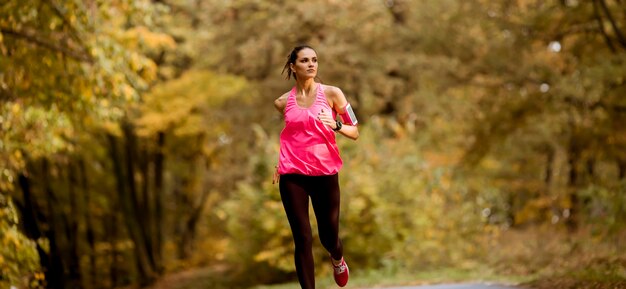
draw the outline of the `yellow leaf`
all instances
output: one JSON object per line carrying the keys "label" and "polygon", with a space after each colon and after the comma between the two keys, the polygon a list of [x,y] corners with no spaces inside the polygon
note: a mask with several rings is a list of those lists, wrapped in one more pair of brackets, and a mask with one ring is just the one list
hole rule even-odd
{"label": "yellow leaf", "polygon": [[131,86],[127,85],[123,85],[122,88],[123,95],[125,98],[125,99],[129,101],[133,99],[135,95],[135,91]]}
{"label": "yellow leaf", "polygon": [[21,110],[21,106],[17,103],[14,103],[12,107],[12,113],[15,115],[19,114]]}
{"label": "yellow leaf", "polygon": [[122,135],[122,131],[117,122],[110,121],[106,121],[102,126],[104,130],[113,135],[118,137]]}

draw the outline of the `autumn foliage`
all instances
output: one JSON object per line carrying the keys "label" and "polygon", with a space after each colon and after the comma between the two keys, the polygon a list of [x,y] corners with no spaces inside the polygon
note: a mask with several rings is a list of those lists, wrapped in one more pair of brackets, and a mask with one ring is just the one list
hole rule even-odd
{"label": "autumn foliage", "polygon": [[[339,145],[345,164],[340,176],[342,192],[341,233],[348,257],[358,270],[415,271],[440,267],[478,268],[483,265],[503,274],[557,278],[560,285],[584,280],[624,282],[624,221],[626,217],[626,56],[626,11],[622,0],[560,1],[410,0],[318,0],[314,1],[132,0],[6,0],[0,6],[0,287],[103,288],[152,284],[167,273],[197,268],[218,268],[232,288],[294,280],[291,237],[278,192],[271,179],[278,152],[278,135],[284,124],[271,102],[294,85],[279,74],[292,47],[305,42],[317,49],[321,82],[340,87],[356,111],[362,135],[357,142],[340,138]],[[317,261],[326,257],[320,244],[314,246]],[[317,273],[329,273],[321,263]]]}

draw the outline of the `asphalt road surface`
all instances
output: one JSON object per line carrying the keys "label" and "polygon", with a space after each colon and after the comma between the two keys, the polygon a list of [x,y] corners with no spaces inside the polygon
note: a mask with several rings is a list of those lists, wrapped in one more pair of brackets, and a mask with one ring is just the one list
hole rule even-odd
{"label": "asphalt road surface", "polygon": [[395,287],[375,288],[371,289],[520,289],[520,287],[515,287],[503,285],[487,284],[441,284],[437,285],[418,286],[406,287]]}

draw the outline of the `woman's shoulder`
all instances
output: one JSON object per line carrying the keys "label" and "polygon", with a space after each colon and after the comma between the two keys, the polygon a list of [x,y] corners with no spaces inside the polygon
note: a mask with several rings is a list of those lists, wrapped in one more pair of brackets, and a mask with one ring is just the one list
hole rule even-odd
{"label": "woman's shoulder", "polygon": [[282,94],[278,99],[284,99],[286,100],[290,94],[291,93],[291,89],[290,91],[288,91]]}
{"label": "woman's shoulder", "polygon": [[343,93],[340,88],[335,86],[329,85],[322,85],[325,95],[330,98],[335,98],[341,95],[343,95]]}
{"label": "woman's shoulder", "polygon": [[282,111],[284,108],[287,102],[290,91],[289,91],[285,93],[281,95],[281,96],[274,100],[274,104],[276,108],[280,111]]}

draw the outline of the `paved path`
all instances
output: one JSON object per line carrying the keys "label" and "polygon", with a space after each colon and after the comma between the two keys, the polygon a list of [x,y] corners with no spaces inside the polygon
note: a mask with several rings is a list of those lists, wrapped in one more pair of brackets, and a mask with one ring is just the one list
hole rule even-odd
{"label": "paved path", "polygon": [[519,287],[515,287],[503,285],[487,284],[442,284],[438,285],[417,286],[409,287],[395,287],[375,288],[371,289],[520,289]]}

